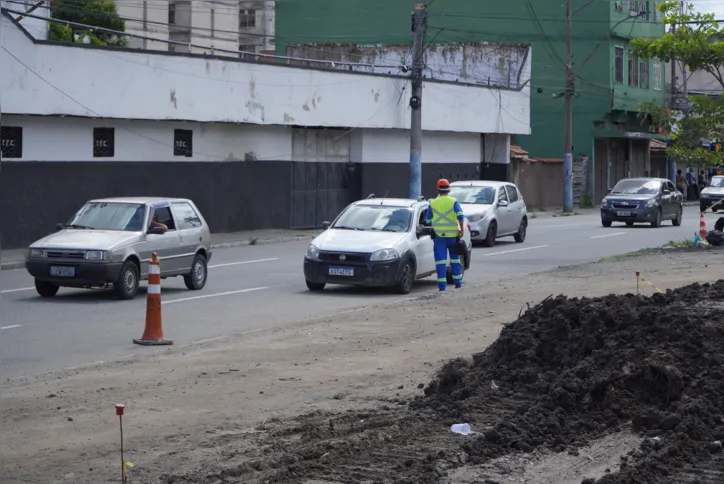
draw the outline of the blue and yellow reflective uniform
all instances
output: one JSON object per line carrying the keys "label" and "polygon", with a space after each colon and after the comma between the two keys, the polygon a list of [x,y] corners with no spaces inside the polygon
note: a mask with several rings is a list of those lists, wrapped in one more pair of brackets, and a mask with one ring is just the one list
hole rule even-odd
{"label": "blue and yellow reflective uniform", "polygon": [[434,253],[437,275],[437,282],[440,290],[445,291],[447,284],[447,258],[449,252],[453,279],[456,287],[460,287],[462,283],[462,268],[460,255],[453,253],[458,240],[460,228],[458,221],[464,220],[464,215],[460,205],[455,198],[445,195],[440,195],[431,201],[426,216],[426,221],[433,229],[435,233],[434,246]]}

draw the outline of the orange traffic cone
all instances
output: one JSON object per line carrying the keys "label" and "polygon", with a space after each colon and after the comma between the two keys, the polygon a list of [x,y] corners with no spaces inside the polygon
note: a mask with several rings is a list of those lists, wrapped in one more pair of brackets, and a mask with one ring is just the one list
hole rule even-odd
{"label": "orange traffic cone", "polygon": [[134,339],[133,343],[141,345],[153,346],[154,345],[172,345],[174,341],[164,340],[162,326],[161,297],[161,287],[160,264],[157,253],[153,253],[152,259],[149,263],[149,268],[146,317],[145,329],[141,339]]}
{"label": "orange traffic cone", "polygon": [[701,212],[700,215],[700,224],[699,235],[702,239],[706,240],[706,237],[708,232],[706,226],[705,218],[703,212]]}

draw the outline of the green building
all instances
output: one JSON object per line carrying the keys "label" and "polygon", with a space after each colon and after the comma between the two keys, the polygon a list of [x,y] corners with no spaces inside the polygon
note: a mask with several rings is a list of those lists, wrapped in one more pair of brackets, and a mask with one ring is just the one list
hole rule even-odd
{"label": "green building", "polygon": [[[637,106],[642,101],[665,100],[665,74],[661,61],[637,59],[630,49],[629,39],[664,35],[665,30],[655,6],[660,0],[601,1],[572,0],[572,47],[576,94],[573,110],[573,142],[578,176],[584,177],[585,192],[599,200],[618,179],[628,176],[667,176],[665,161],[657,156],[652,163],[650,140],[667,138],[652,132],[652,128],[639,120]],[[463,0],[429,2],[427,42],[438,44],[468,42],[530,43],[532,47],[531,136],[517,136],[513,142],[529,152],[531,158],[540,158],[553,163],[563,160],[563,99],[558,96],[564,89],[566,40],[565,25],[565,2],[548,0],[509,0],[502,2]],[[411,44],[411,16],[415,0],[284,0],[276,3],[277,53],[283,55],[288,44],[359,44],[364,45]]]}

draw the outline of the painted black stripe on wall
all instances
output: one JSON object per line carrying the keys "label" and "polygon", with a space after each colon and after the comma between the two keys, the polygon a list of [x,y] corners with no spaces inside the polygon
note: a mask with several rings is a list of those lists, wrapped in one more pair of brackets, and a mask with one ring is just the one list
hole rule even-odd
{"label": "painted black stripe on wall", "polygon": [[54,231],[56,222],[66,222],[88,199],[124,196],[155,196],[189,198],[197,204],[213,231],[218,233],[258,229],[288,228],[290,215],[291,162],[273,161],[253,162],[4,162],[0,182],[0,228],[3,249],[20,248]]}
{"label": "painted black stripe on wall", "polygon": [[[409,196],[409,164],[405,163],[392,164],[388,163],[368,163],[358,165],[362,172],[361,183],[361,197],[363,198],[373,193],[378,197],[383,197],[387,192],[387,197],[401,197],[405,198]],[[480,179],[480,165],[469,163],[422,163],[422,193],[427,199],[436,195],[436,182],[441,178],[448,178],[450,182],[464,180],[471,180]]]}

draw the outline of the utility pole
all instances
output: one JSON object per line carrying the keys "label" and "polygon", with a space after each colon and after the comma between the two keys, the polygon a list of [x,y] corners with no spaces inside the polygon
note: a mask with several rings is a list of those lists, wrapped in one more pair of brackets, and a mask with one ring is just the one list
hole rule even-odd
{"label": "utility pole", "polygon": [[573,123],[572,102],[574,94],[574,79],[572,65],[571,4],[571,0],[566,0],[566,16],[565,20],[566,28],[566,63],[565,84],[564,101],[565,105],[564,109],[565,113],[564,126],[564,148],[565,156],[564,161],[563,208],[563,212],[568,214],[573,213],[573,152],[572,139]]}
{"label": "utility pole", "polygon": [[[676,83],[677,75],[676,59],[672,58],[670,62],[671,73],[670,74],[670,89],[669,104],[668,102],[669,109],[673,111],[675,107],[675,102],[677,91],[677,87]],[[669,157],[668,162],[669,179],[676,187],[676,162]],[[675,36],[676,32],[676,24],[672,24],[671,33]]]}
{"label": "utility pole", "polygon": [[424,40],[427,24],[426,4],[417,2],[412,17],[413,47],[412,49],[413,63],[411,76],[412,94],[410,100],[411,115],[410,138],[410,161],[409,198],[417,200],[421,195],[421,161],[422,139],[422,114],[421,110],[424,58]]}

